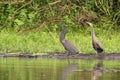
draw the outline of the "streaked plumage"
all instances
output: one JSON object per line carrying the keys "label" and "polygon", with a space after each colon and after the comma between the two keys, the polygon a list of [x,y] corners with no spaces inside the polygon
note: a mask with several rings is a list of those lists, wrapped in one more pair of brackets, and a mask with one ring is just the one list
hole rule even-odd
{"label": "streaked plumage", "polygon": [[65,39],[66,31],[66,27],[63,25],[61,26],[63,30],[61,33],[60,37],[60,41],[66,50],[71,54],[75,54],[79,53],[79,52],[76,46],[69,41]]}
{"label": "streaked plumage", "polygon": [[89,22],[85,22],[90,26],[91,26],[92,30],[91,33],[92,39],[92,43],[93,47],[97,53],[98,54],[103,52],[104,50],[101,43],[97,38],[95,34],[94,27],[93,29],[93,24]]}

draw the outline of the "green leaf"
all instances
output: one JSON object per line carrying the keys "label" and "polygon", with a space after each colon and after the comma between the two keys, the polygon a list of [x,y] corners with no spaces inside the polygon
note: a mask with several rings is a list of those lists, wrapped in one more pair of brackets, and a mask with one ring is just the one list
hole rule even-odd
{"label": "green leaf", "polygon": [[24,22],[18,19],[15,19],[15,23],[18,25],[23,25],[24,23]]}
{"label": "green leaf", "polygon": [[30,19],[33,18],[34,18],[34,14],[33,13],[29,13],[28,15]]}

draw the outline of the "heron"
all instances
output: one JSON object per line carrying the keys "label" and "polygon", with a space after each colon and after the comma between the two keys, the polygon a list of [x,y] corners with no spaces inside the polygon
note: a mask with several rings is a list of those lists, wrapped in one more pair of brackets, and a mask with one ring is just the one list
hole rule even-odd
{"label": "heron", "polygon": [[60,35],[60,41],[66,51],[68,51],[68,55],[72,55],[80,53],[79,52],[79,51],[75,45],[68,40],[65,39],[66,31],[66,27],[63,25],[61,25],[61,26],[63,30]]}
{"label": "heron", "polygon": [[101,43],[97,38],[95,34],[94,27],[93,29],[93,24],[89,22],[85,22],[90,26],[91,26],[92,30],[91,33],[92,39],[92,43],[93,47],[96,52],[97,55],[100,55],[104,50]]}

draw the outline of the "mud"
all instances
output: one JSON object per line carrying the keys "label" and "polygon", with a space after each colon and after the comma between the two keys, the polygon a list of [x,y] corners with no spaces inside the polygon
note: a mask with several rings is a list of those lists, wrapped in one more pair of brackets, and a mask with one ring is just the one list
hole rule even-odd
{"label": "mud", "polygon": [[43,55],[28,53],[21,53],[17,54],[19,53],[15,54],[5,53],[0,53],[0,57],[11,57],[26,58],[51,58],[64,59],[68,59],[66,58],[73,59],[98,59],[113,60],[120,60],[120,53],[105,53],[104,55],[100,56],[98,56],[94,54],[95,55],[91,54],[88,54],[82,53],[74,55],[70,55],[68,56],[67,54],[60,52],[49,52],[45,55]]}

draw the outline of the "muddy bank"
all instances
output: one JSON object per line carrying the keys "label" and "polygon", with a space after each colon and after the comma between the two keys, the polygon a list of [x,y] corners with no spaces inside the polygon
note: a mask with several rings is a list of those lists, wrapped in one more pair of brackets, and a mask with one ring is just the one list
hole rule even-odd
{"label": "muddy bank", "polygon": [[19,53],[15,54],[12,54],[8,53],[10,54],[6,53],[0,53],[0,57],[12,57],[25,58],[52,58],[63,59],[67,59],[68,57],[74,59],[101,59],[110,60],[108,59],[115,60],[120,60],[120,53],[108,53],[110,54],[107,53],[102,56],[97,56],[94,54],[89,54],[81,53],[76,55],[72,55],[66,56],[68,55],[61,52],[50,52],[44,55],[38,54],[25,53],[21,53],[17,54]]}

